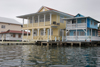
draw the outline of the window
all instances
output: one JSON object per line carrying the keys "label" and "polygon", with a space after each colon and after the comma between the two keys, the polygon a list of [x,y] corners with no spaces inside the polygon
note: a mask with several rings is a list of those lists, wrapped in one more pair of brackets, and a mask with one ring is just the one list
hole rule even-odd
{"label": "window", "polygon": [[38,23],[38,17],[35,17],[35,23]]}
{"label": "window", "polygon": [[46,21],[50,21],[50,15],[46,15]]}
{"label": "window", "polygon": [[40,16],[40,22],[44,22],[44,16],[42,16],[44,15]]}
{"label": "window", "polygon": [[80,36],[85,36],[85,32],[81,31],[80,34]]}
{"label": "window", "polygon": [[43,34],[44,32],[42,29],[41,31],[41,35],[45,35]]}
{"label": "window", "polygon": [[36,36],[37,36],[37,30],[34,30],[33,35]]}
{"label": "window", "polygon": [[77,33],[77,36],[79,36],[79,30]]}
{"label": "window", "polygon": [[72,24],[75,24],[76,22],[76,20],[72,20]]}
{"label": "window", "polygon": [[76,31],[72,32],[74,33],[74,36],[76,36]]}
{"label": "window", "polygon": [[92,24],[92,19],[91,21],[91,26]]}
{"label": "window", "polygon": [[18,38],[21,38],[21,34],[20,35],[19,33]]}
{"label": "window", "polygon": [[82,19],[81,22],[84,23],[85,23],[85,19]]}
{"label": "window", "polygon": [[13,34],[13,37],[15,37],[15,34]]}
{"label": "window", "polygon": [[1,28],[5,28],[5,25],[2,25]]}
{"label": "window", "polygon": [[97,25],[96,21],[95,23],[94,21],[94,26]]}
{"label": "window", "polygon": [[64,23],[63,19],[61,19],[65,17],[61,16],[60,17],[60,22],[63,23]]}

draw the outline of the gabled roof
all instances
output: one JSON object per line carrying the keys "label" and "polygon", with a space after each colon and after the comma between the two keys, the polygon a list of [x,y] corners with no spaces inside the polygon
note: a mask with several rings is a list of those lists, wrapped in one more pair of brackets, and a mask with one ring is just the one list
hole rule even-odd
{"label": "gabled roof", "polygon": [[[26,18],[34,15],[36,15],[48,13],[52,13],[50,12],[55,13],[67,16],[72,17],[74,17],[74,15],[73,15],[59,11],[45,6],[42,6],[39,10],[38,12],[29,14],[18,16],[16,17],[21,18],[28,19]],[[43,7],[44,9],[44,7],[49,10],[45,11],[39,12]]]}
{"label": "gabled roof", "polygon": [[[22,31],[11,30],[7,30],[9,31],[1,32],[0,34],[9,33],[13,33],[22,34]],[[24,34],[26,34],[28,33],[24,31]],[[28,34],[30,34],[29,31]]]}
{"label": "gabled roof", "polygon": [[[43,8],[47,8],[48,10],[52,10],[57,11],[59,10],[57,10],[55,9],[44,6],[42,6],[38,11],[38,12]],[[68,13],[65,14],[67,14],[73,16],[75,16]],[[63,11],[59,11],[60,12],[61,12]],[[63,12],[64,13],[66,12]]]}
{"label": "gabled roof", "polygon": [[86,17],[84,16],[83,15],[78,13],[75,17]]}
{"label": "gabled roof", "polygon": [[15,24],[22,25],[22,24],[15,20],[10,18],[0,17],[0,22],[4,23],[8,23]]}

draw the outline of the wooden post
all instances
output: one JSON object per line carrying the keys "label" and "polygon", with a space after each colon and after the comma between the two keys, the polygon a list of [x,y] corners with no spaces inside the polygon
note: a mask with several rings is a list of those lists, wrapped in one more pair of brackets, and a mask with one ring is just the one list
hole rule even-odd
{"label": "wooden post", "polygon": [[52,47],[52,42],[51,45]]}
{"label": "wooden post", "polygon": [[47,46],[49,46],[49,43],[47,41]]}
{"label": "wooden post", "polygon": [[65,47],[67,44],[68,43],[65,43]]}
{"label": "wooden post", "polygon": [[71,46],[73,46],[73,43],[71,41]]}
{"label": "wooden post", "polygon": [[59,44],[60,43],[57,43],[57,47]]}
{"label": "wooden post", "polygon": [[81,47],[81,41],[79,44],[79,47]]}
{"label": "wooden post", "polygon": [[43,43],[41,41],[41,46],[43,46]]}

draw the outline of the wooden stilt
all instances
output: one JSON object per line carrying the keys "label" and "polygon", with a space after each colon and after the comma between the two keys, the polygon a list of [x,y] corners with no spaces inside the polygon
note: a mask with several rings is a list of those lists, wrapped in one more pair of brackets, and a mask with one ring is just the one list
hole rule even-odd
{"label": "wooden stilt", "polygon": [[65,43],[64,45],[66,46],[68,44]]}
{"label": "wooden stilt", "polygon": [[41,46],[43,46],[43,43],[41,41]]}
{"label": "wooden stilt", "polygon": [[60,43],[57,43],[57,47],[59,44]]}
{"label": "wooden stilt", "polygon": [[52,42],[51,45],[52,47]]}
{"label": "wooden stilt", "polygon": [[71,46],[73,46],[73,43],[71,43]]}
{"label": "wooden stilt", "polygon": [[81,47],[81,41],[79,44],[79,47]]}
{"label": "wooden stilt", "polygon": [[47,46],[49,46],[49,43],[47,43]]}

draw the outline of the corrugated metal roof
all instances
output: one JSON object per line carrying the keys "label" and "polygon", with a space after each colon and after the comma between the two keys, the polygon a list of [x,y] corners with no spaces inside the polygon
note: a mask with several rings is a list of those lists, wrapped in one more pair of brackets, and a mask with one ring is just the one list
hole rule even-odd
{"label": "corrugated metal roof", "polygon": [[10,18],[0,17],[0,22],[9,23],[22,25],[21,23],[15,20]]}

